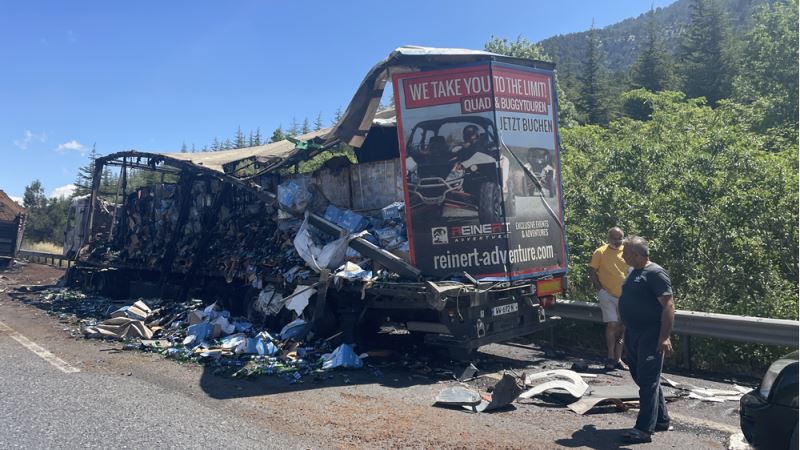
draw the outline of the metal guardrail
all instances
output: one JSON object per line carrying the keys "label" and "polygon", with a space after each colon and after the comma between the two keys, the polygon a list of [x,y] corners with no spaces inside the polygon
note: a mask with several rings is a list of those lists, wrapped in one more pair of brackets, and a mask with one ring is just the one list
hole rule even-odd
{"label": "metal guardrail", "polygon": [[[685,335],[717,338],[725,340],[773,345],[793,346],[797,348],[800,335],[800,322],[791,320],[763,318],[681,310],[676,310],[674,333]],[[550,314],[564,318],[594,322],[602,322],[602,316],[599,306],[595,303],[570,300],[558,300],[550,310]]]}
{"label": "metal guardrail", "polygon": [[27,260],[39,263],[48,264],[58,267],[64,267],[69,268],[71,265],[71,261],[67,258],[60,254],[56,254],[24,250],[19,250],[17,253],[17,257],[27,259]]}

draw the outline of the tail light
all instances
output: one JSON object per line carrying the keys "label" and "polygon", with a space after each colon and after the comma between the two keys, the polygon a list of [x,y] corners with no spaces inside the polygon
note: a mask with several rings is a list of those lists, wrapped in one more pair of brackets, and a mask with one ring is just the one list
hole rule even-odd
{"label": "tail light", "polygon": [[551,295],[547,296],[545,296],[539,297],[539,301],[540,305],[543,309],[548,309],[552,307],[555,302],[555,297]]}

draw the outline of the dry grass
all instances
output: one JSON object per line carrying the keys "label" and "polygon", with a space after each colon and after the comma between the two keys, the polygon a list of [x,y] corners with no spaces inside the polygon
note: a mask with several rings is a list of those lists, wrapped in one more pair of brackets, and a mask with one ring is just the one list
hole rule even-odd
{"label": "dry grass", "polygon": [[23,250],[56,254],[62,254],[63,250],[63,246],[59,245],[49,242],[36,242],[38,243],[23,242],[21,248]]}

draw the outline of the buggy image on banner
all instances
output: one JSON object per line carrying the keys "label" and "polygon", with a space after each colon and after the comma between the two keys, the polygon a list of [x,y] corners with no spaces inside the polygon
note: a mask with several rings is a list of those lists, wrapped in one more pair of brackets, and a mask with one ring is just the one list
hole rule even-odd
{"label": "buggy image on banner", "polygon": [[513,279],[566,271],[566,265],[556,131],[552,73],[497,63],[484,63],[473,65],[394,75],[393,79],[403,171],[411,262],[427,274],[444,277],[467,274],[482,279]]}

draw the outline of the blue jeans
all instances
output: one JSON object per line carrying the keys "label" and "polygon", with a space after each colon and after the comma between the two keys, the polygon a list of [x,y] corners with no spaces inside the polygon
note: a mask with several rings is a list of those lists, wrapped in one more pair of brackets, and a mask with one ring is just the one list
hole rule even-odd
{"label": "blue jeans", "polygon": [[670,422],[660,381],[664,357],[663,352],[657,351],[659,343],[660,325],[643,330],[636,330],[626,326],[624,341],[626,353],[625,359],[630,368],[630,372],[635,383],[639,386],[640,408],[635,427],[642,432],[653,433],[657,422],[661,423]]}

